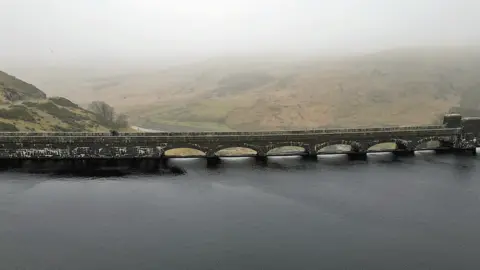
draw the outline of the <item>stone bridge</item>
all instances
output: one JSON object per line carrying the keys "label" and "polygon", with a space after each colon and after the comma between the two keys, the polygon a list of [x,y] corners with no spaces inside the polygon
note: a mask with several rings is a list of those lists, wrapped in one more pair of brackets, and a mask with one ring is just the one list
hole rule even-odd
{"label": "stone bridge", "polygon": [[[480,134],[480,119],[474,118],[463,118],[459,115],[446,115],[442,125],[409,126],[368,128],[320,129],[283,131],[243,132],[169,132],[147,133],[86,133],[70,132],[62,133],[0,132],[0,158],[6,159],[108,159],[163,158],[169,149],[187,148],[199,150],[208,158],[218,158],[221,154],[221,150],[232,148],[245,148],[253,150],[256,156],[261,158],[271,155],[286,155],[272,150],[287,146],[294,146],[302,150],[293,154],[315,157],[320,154],[346,153],[354,157],[359,154],[380,151],[371,147],[383,143],[392,143],[395,147],[381,151],[391,151],[397,154],[409,154],[418,149],[434,148],[438,150],[473,150],[477,145],[476,139]],[[432,147],[425,143],[437,140],[437,146]],[[343,145],[342,151],[332,146]]]}
{"label": "stone bridge", "polygon": [[220,150],[236,147],[247,148],[255,151],[257,156],[267,156],[271,150],[286,146],[302,147],[304,155],[312,155],[340,152],[328,150],[328,146],[337,145],[349,145],[349,152],[372,152],[371,147],[378,144],[387,142],[396,144],[396,150],[407,151],[412,151],[430,141],[439,141],[442,147],[460,147],[458,143],[462,133],[462,128],[450,128],[442,126],[422,126],[379,128],[349,129],[323,129],[319,130],[256,132],[202,132],[180,133],[120,133],[116,136],[106,133],[0,133],[0,157],[10,158],[111,158],[134,157],[162,157],[168,150],[180,148],[189,148],[201,151],[208,157],[218,156]]}

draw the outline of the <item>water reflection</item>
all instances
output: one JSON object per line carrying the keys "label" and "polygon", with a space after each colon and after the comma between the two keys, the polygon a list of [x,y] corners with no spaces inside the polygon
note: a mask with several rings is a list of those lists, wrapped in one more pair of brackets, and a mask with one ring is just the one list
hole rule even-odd
{"label": "water reflection", "polygon": [[394,159],[391,154],[370,154],[367,162],[349,162],[345,155],[320,156],[318,162],[307,162],[298,157],[270,158],[267,166],[258,166],[253,158],[226,158],[217,170],[207,170],[203,159],[176,159],[171,161],[187,169],[188,174],[180,176],[136,175],[120,178],[67,178],[4,173],[0,175],[0,269],[268,269],[475,269],[480,262],[477,252],[480,236],[477,232],[480,225],[480,182],[478,178],[479,159],[472,157],[439,156],[421,152],[410,158]]}

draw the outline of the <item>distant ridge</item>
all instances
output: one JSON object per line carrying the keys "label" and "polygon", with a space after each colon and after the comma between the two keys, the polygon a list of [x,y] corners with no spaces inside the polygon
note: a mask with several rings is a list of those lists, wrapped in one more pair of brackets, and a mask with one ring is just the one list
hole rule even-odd
{"label": "distant ridge", "polygon": [[132,71],[128,74],[100,74],[78,70],[43,73],[31,81],[40,82],[43,88],[52,90],[56,95],[65,96],[86,105],[95,97],[100,97],[120,111],[128,114],[135,125],[152,129],[169,130],[237,130],[242,131],[316,128],[321,127],[382,126],[428,124],[453,107],[480,109],[480,46],[433,46],[429,47],[406,47],[352,56],[297,58],[288,56],[275,59],[269,57],[222,57],[145,72]]}
{"label": "distant ridge", "polygon": [[480,117],[480,109],[472,109],[457,107],[452,107],[449,111],[449,113],[457,113],[465,117]]}

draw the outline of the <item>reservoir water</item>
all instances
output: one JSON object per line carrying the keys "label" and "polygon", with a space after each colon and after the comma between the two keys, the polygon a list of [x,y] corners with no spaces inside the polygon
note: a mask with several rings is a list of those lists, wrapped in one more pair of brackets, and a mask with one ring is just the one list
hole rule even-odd
{"label": "reservoir water", "polygon": [[480,263],[480,159],[475,157],[436,156],[430,153],[419,153],[415,157],[392,161],[389,154],[371,155],[368,162],[349,163],[341,156],[323,157],[317,162],[305,162],[295,158],[273,158],[267,167],[254,166],[250,159],[225,160],[221,168],[206,170],[202,160],[175,160],[176,165],[186,167],[188,174],[179,176],[159,175],[140,175],[115,178],[82,178],[24,174],[7,172],[0,174],[0,269],[69,270],[137,269],[226,269],[231,270],[276,269],[479,269]]}

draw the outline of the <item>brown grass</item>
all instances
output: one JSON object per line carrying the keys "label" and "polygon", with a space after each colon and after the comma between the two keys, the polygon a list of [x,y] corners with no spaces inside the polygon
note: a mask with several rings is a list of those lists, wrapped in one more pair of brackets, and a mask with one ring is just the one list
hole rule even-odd
{"label": "brown grass", "polygon": [[[439,114],[458,104],[465,93],[479,86],[480,54],[477,50],[461,48],[437,48],[430,50],[416,49],[388,51],[366,56],[324,60],[320,59],[300,62],[258,61],[250,59],[234,60],[218,59],[191,65],[172,68],[164,71],[155,71],[120,76],[84,77],[79,74],[73,79],[67,77],[44,79],[56,94],[64,95],[82,103],[101,98],[121,111],[127,112],[135,125],[150,127],[179,124],[193,129],[242,130],[309,128],[324,126],[359,126],[421,124],[430,123]],[[61,86],[69,91],[60,93]],[[68,90],[77,87],[75,92]]]}

